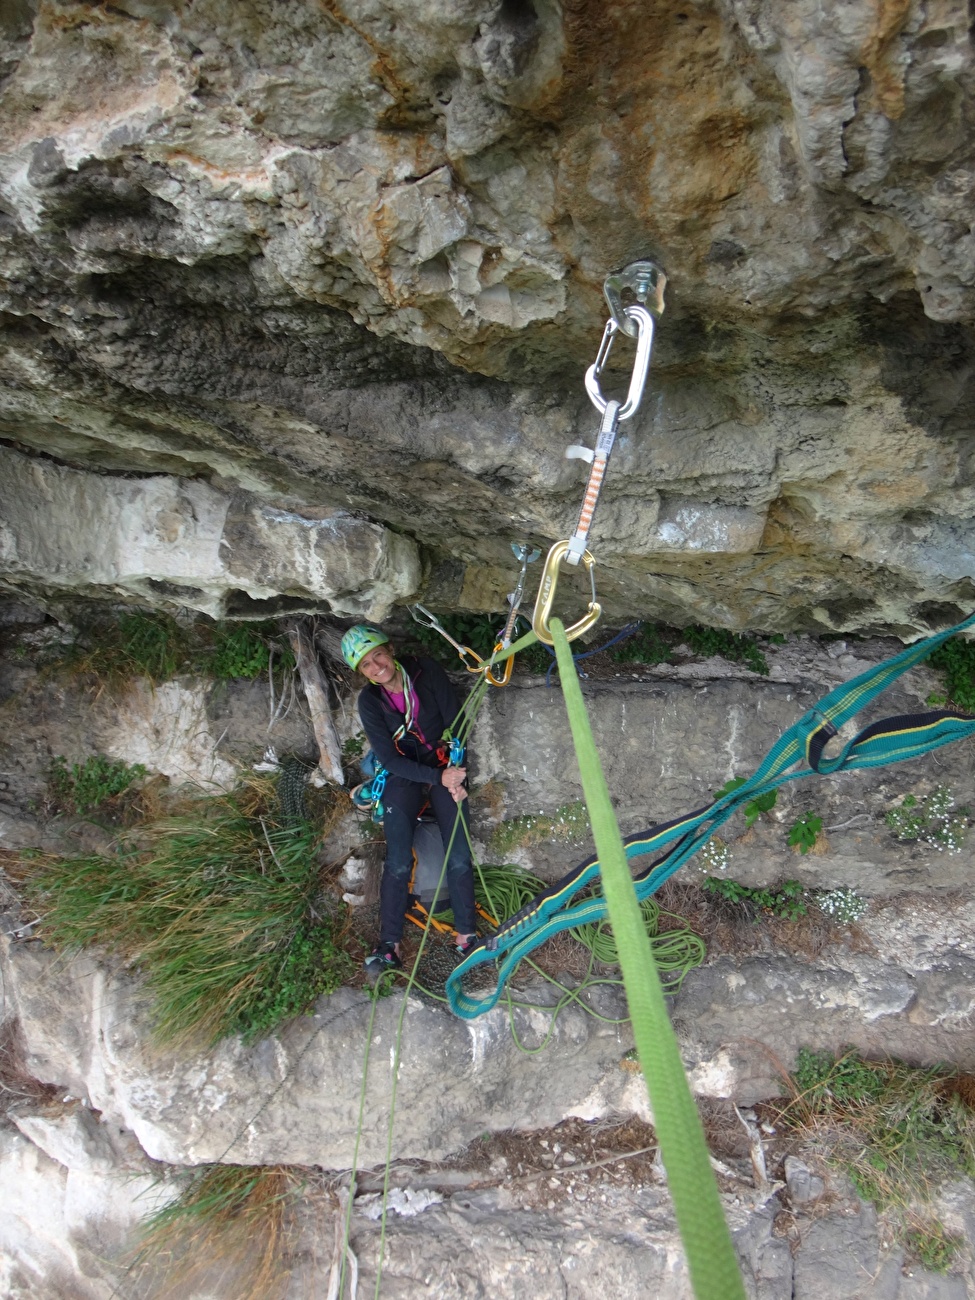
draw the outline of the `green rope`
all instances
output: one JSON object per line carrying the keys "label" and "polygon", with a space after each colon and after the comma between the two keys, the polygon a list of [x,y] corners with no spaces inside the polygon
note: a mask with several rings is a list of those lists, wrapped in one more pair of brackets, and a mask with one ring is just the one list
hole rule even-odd
{"label": "green rope", "polygon": [[600,866],[604,893],[619,952],[620,963],[640,1064],[647,1082],[654,1121],[694,1291],[699,1300],[746,1300],[732,1240],[722,1210],[700,1118],[688,1085],[676,1039],[667,1012],[663,989],[648,939],[605,778],[595,746],[571,650],[562,622],[552,617],[550,624],[571,731]]}

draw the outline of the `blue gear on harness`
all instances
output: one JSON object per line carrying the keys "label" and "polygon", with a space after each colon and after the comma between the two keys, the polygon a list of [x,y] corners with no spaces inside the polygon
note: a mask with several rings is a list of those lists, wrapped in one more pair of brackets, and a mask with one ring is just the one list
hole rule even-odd
{"label": "blue gear on harness", "polygon": [[458,737],[450,737],[449,742],[449,759],[448,766],[457,767],[462,765],[465,757],[465,746]]}
{"label": "blue gear on harness", "polygon": [[[913,759],[946,744],[975,734],[975,717],[949,709],[891,717],[868,725],[831,757],[823,755],[828,742],[862,708],[950,637],[975,624],[975,613],[959,625],[920,642],[830,692],[781,736],[751,778],[702,809],[628,837],[624,844],[627,859],[643,856],[673,846],[633,878],[640,902],[649,897],[706,843],[712,834],[745,804],[789,781],[816,774],[826,775]],[[572,906],[571,899],[583,888],[599,891],[600,863],[594,856],[579,865],[501,925],[497,933],[460,963],[447,979],[446,992],[452,1011],[468,1021],[497,1005],[507,981],[522,959],[554,934],[608,917],[605,900],[600,891]],[[494,959],[499,962],[497,986],[481,997],[464,992],[463,975]]]}
{"label": "blue gear on harness", "polygon": [[380,824],[383,819],[382,799],[389,773],[386,769],[379,764],[374,751],[369,750],[363,757],[360,763],[360,772],[368,779],[351,791],[352,802],[357,809],[364,812],[369,811],[373,821]]}

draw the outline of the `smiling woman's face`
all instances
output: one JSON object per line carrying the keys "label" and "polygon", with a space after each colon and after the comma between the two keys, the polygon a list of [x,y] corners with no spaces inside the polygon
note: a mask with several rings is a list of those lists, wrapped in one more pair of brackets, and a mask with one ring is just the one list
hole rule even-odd
{"label": "smiling woman's face", "polygon": [[358,671],[362,673],[370,682],[393,689],[398,678],[398,672],[395,662],[392,647],[387,643],[374,648],[363,657],[358,666]]}

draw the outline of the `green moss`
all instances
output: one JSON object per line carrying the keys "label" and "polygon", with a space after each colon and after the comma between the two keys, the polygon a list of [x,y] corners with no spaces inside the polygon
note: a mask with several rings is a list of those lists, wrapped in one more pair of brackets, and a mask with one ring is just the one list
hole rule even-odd
{"label": "green moss", "polygon": [[733,662],[740,662],[757,673],[768,676],[770,670],[768,664],[755,639],[745,634],[737,634],[724,629],[695,625],[683,629],[682,635],[692,650],[701,657],[721,656]]}

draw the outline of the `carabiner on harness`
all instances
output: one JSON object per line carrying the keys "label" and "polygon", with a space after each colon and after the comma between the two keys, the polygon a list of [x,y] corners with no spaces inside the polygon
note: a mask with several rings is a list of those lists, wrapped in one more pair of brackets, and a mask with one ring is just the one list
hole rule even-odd
{"label": "carabiner on harness", "polygon": [[[515,589],[508,597],[510,608],[507,620],[500,636],[494,647],[494,653],[507,649],[512,640],[516,621],[524,594],[528,566],[539,558],[541,551],[537,548],[530,548],[527,543],[512,543],[511,548],[516,558],[520,561],[521,569]],[[488,682],[495,687],[507,686],[511,676],[513,667],[513,656],[509,656],[502,665],[500,677],[496,676],[490,663],[485,664],[485,675]]]}
{"label": "carabiner on harness", "polygon": [[[561,540],[553,545],[546,559],[532,620],[532,628],[539,640],[550,646],[555,642],[549,627],[561,561],[568,558],[570,542]],[[572,641],[594,626],[601,614],[601,605],[597,602],[594,572],[595,559],[589,551],[584,550],[582,560],[589,573],[591,588],[591,598],[587,611],[576,623],[565,629],[567,640]]]}
{"label": "carabiner on harness", "polygon": [[[416,604],[408,607],[410,614],[418,624],[436,631],[456,649],[461,660],[468,671],[473,673],[482,671],[483,661],[472,648],[461,644],[450,635],[435,616],[421,604]],[[473,661],[468,663],[468,657]]]}

